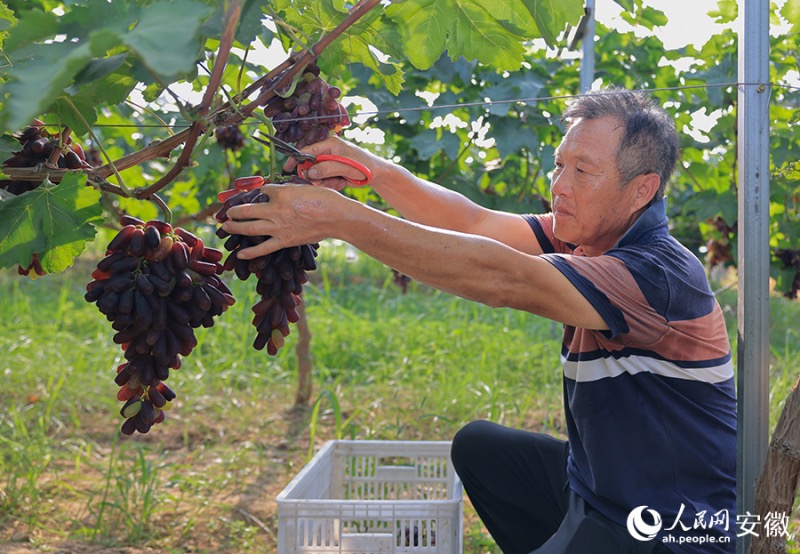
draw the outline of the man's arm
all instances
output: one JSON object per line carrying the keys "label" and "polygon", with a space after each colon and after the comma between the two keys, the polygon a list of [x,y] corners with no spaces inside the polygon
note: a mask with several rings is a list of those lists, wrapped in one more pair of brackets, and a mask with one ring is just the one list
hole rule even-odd
{"label": "man's arm", "polygon": [[228,232],[273,237],[260,245],[241,251],[240,256],[250,258],[265,254],[290,246],[315,242],[327,238],[338,238],[351,244],[368,255],[420,282],[455,295],[496,307],[508,307],[523,310],[567,324],[590,329],[608,329],[606,323],[584,296],[553,266],[541,257],[522,252],[491,238],[432,227],[394,217],[326,189],[301,185],[267,185],[263,190],[271,199],[266,203],[237,206],[229,210],[228,215],[234,220],[223,224]]}
{"label": "man's arm", "polygon": [[[492,238],[523,252],[539,255],[542,251],[528,223],[519,215],[487,209],[473,202],[461,194],[415,176],[404,168],[374,155],[348,142],[334,137],[307,147],[305,151],[315,154],[334,154],[355,159],[371,169],[374,177],[369,185],[391,206],[406,219],[429,226]],[[315,166],[307,175],[315,183],[339,190],[348,183],[339,177],[346,174],[357,179],[363,177],[358,171],[337,162],[324,162]]]}

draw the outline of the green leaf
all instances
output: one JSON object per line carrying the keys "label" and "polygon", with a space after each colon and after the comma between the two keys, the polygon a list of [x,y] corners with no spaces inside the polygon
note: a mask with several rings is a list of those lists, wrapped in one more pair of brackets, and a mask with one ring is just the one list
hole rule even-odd
{"label": "green leaf", "polygon": [[15,25],[9,29],[9,34],[4,41],[3,45],[6,55],[20,48],[31,44],[43,39],[49,38],[56,34],[58,27],[58,17],[51,13],[45,13],[39,10],[31,10],[18,13],[19,19]]}
{"label": "green leaf", "polygon": [[68,100],[63,96],[58,98],[47,110],[47,112],[58,116],[61,125],[69,126],[76,135],[82,136],[90,131],[86,124],[93,125],[97,119],[97,114],[96,109],[98,102],[94,96],[85,94],[72,97]]}
{"label": "green leaf", "polygon": [[518,35],[526,36],[530,39],[540,36],[541,34],[531,13],[522,5],[521,0],[476,0],[479,4],[505,27],[510,31]]}
{"label": "green leaf", "polygon": [[203,20],[211,11],[211,7],[192,0],[179,0],[169,1],[155,2],[144,9],[141,17],[134,29],[122,37],[122,42],[137,53],[149,70],[164,78],[172,78],[189,71],[194,67],[199,47],[199,31]]}
{"label": "green leaf", "polygon": [[800,32],[800,0],[787,0],[780,12],[781,16],[788,22],[791,24],[791,32],[795,33]]}
{"label": "green leaf", "polygon": [[538,28],[548,45],[553,46],[557,43],[557,38],[567,25],[577,25],[584,13],[583,0],[522,0],[526,7],[533,16]]}
{"label": "green leaf", "polygon": [[[717,5],[717,9],[708,12],[708,15],[713,18],[716,23],[721,24],[729,23],[736,20],[738,13],[738,0],[718,0]],[[793,2],[797,0],[789,0]]]}
{"label": "green leaf", "polygon": [[343,66],[349,63],[360,63],[373,71],[391,93],[397,95],[402,90],[404,81],[404,74],[399,64],[391,60],[382,61],[373,49],[380,43],[378,36],[371,32],[366,32],[361,34],[345,33],[322,53],[319,60],[319,66],[327,75],[334,75]]}
{"label": "green leaf", "polygon": [[108,75],[101,79],[96,80],[80,88],[78,92],[70,96],[60,96],[52,105],[48,107],[47,112],[57,114],[62,124],[71,127],[75,135],[82,136],[89,132],[87,125],[93,125],[97,119],[97,109],[104,105],[115,105],[124,101],[136,85],[136,81],[124,70]]}
{"label": "green leaf", "polygon": [[14,152],[19,151],[21,147],[20,143],[10,135],[0,135],[0,154],[3,154],[3,160],[10,156]]}
{"label": "green leaf", "polygon": [[75,78],[75,85],[81,85],[93,82],[106,76],[112,73],[120,67],[125,61],[127,54],[123,53],[105,58],[101,58],[93,59]]}
{"label": "green leaf", "polygon": [[102,211],[99,191],[85,185],[86,176],[79,172],[66,174],[59,185],[47,183],[29,192],[0,202],[0,267],[8,268],[18,264],[27,267],[33,254],[38,253],[42,268],[49,273],[60,272],[71,266],[74,260],[84,249],[86,243],[96,235],[95,225],[101,221]]}
{"label": "green leaf", "polygon": [[[261,0],[246,0],[243,6],[235,34],[235,40],[244,46],[251,44],[255,38],[265,31],[265,27],[262,22],[264,16],[262,7],[265,3]],[[219,2],[215,12],[202,24],[202,35],[212,37],[219,37],[222,33],[222,20],[227,8],[227,2]],[[264,43],[269,44],[270,40]]]}
{"label": "green leaf", "polygon": [[520,43],[521,37],[511,33],[477,2],[470,0],[407,0],[401,3],[389,5],[385,13],[394,20],[402,37],[404,48],[410,62],[419,69],[429,69],[446,49],[452,61],[462,56],[468,60],[473,60],[502,69],[514,70],[520,68],[524,49]]}
{"label": "green leaf", "polygon": [[13,11],[6,6],[4,2],[0,2],[0,48],[2,48],[4,41],[8,34],[8,29],[18,22]]}
{"label": "green leaf", "polygon": [[92,58],[88,43],[52,43],[33,46],[24,50],[29,58],[15,62],[12,80],[5,84],[2,91],[9,95],[0,119],[4,130],[18,130],[44,111],[47,106],[72,82],[76,74],[86,66]]}
{"label": "green leaf", "polygon": [[660,27],[665,25],[668,23],[668,19],[665,14],[661,11],[651,7],[645,7],[642,11],[638,18],[638,23],[651,30],[655,27]]}

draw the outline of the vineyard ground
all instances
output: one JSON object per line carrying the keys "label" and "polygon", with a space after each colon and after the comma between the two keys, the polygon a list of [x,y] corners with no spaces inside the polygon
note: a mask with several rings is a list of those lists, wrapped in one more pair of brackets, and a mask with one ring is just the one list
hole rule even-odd
{"label": "vineyard ground", "polygon": [[[110,342],[111,328],[95,308],[82,301],[82,289],[91,270],[91,260],[82,260],[68,273],[33,282],[5,273],[0,276],[0,369],[4,382],[0,413],[0,554],[44,552],[100,554],[275,552],[277,530],[276,495],[308,460],[309,448],[332,438],[428,440],[449,439],[462,424],[477,417],[556,434],[562,433],[558,348],[559,328],[543,320],[507,310],[495,310],[449,297],[413,283],[406,295],[392,282],[389,270],[340,246],[322,245],[319,271],[305,294],[314,356],[314,399],[321,401],[318,419],[309,408],[293,408],[296,329],[276,358],[252,350],[249,305],[254,296],[250,283],[231,283],[239,302],[211,329],[198,332],[200,345],[169,380],[179,396],[168,420],[145,435],[122,437],[116,432],[120,421],[112,376],[120,351]],[[800,368],[800,335],[794,323],[800,316],[800,305],[775,298],[773,305],[772,417],[774,422]],[[467,503],[464,527],[466,553],[498,552]],[[735,290],[719,295],[735,336]]]}

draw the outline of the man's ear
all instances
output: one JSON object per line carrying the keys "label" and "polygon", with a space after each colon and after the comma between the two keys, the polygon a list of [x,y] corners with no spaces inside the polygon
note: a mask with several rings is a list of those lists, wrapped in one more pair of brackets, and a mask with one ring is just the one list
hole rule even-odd
{"label": "man's ear", "polygon": [[630,184],[632,188],[632,201],[635,212],[648,205],[656,193],[660,185],[660,176],[656,173],[648,173],[636,176]]}

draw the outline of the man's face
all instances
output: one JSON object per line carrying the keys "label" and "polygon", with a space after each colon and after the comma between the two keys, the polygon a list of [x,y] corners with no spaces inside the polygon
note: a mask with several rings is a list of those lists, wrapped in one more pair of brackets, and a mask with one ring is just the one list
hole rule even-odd
{"label": "man's face", "polygon": [[634,220],[642,203],[635,203],[635,186],[620,187],[620,176],[617,169],[616,154],[624,129],[620,121],[612,116],[593,119],[579,119],[572,124],[555,153],[556,168],[553,174],[551,185],[552,208],[554,215],[554,235],[560,240],[580,246],[586,255],[599,255],[611,248],[618,241]]}

